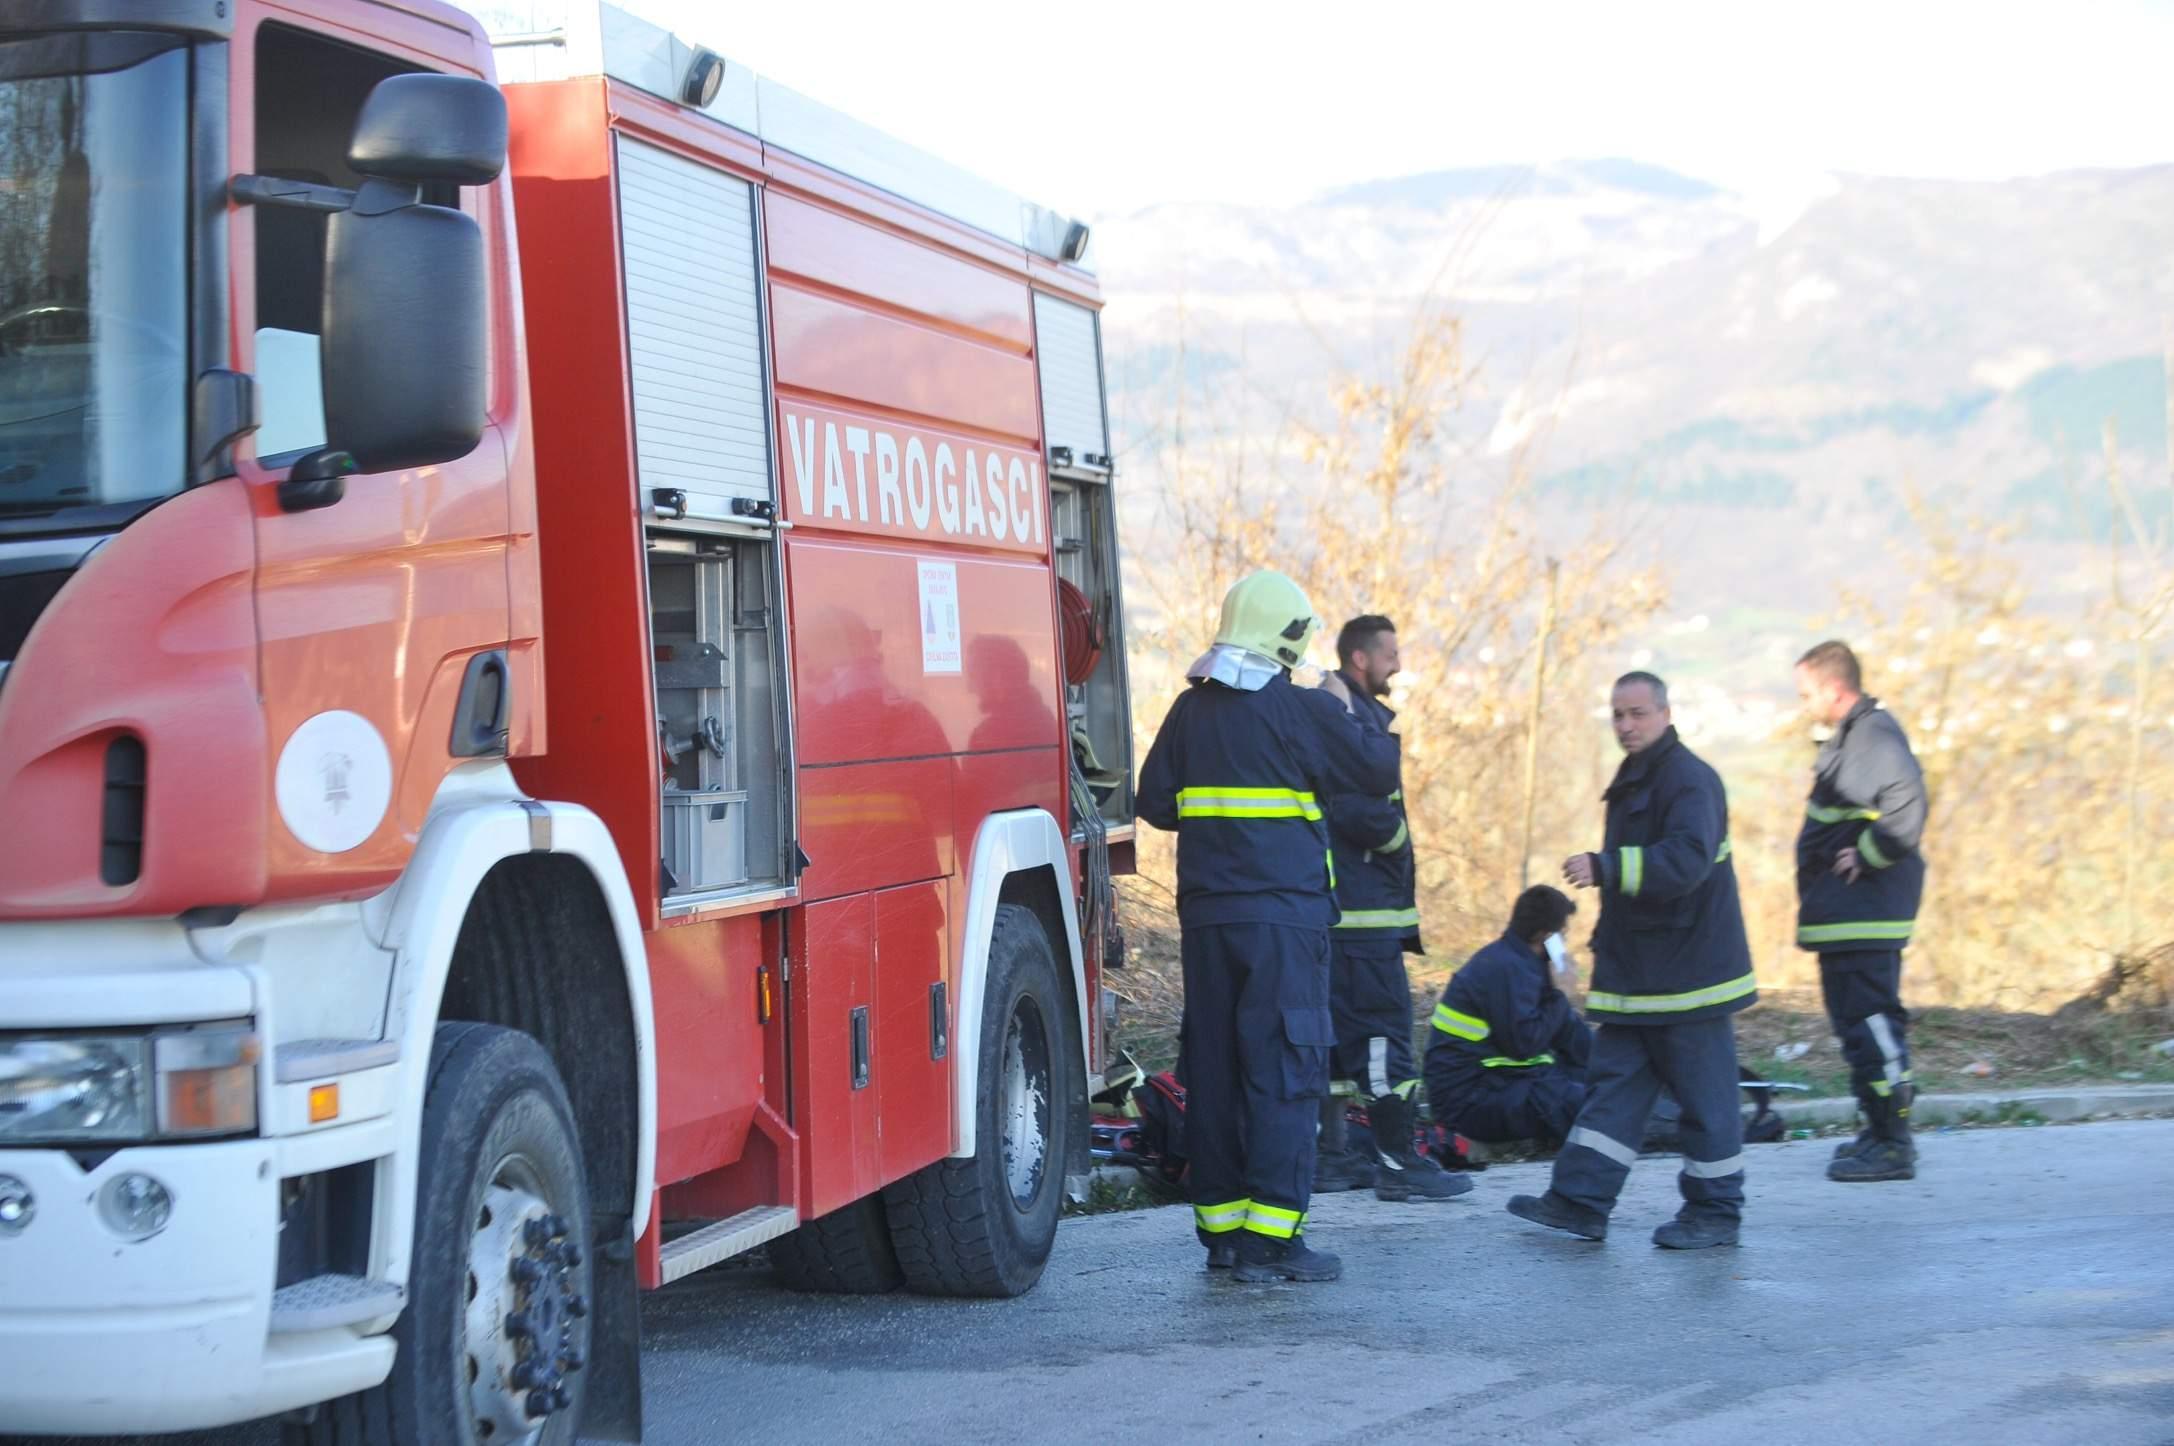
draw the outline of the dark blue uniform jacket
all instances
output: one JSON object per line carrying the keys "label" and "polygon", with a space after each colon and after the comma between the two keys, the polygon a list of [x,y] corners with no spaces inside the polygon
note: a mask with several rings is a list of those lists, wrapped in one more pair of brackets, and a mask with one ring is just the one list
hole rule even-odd
{"label": "dark blue uniform jacket", "polygon": [[1741,1010],[1756,1001],[1756,988],[1731,856],[1725,789],[1718,774],[1683,744],[1672,728],[1650,748],[1626,757],[1606,795],[1605,848],[1599,856],[1600,916],[1593,939],[1594,972],[1586,1012],[1598,1021],[1653,1025],[1673,1024]]}
{"label": "dark blue uniform jacket", "polygon": [[1520,1070],[1552,1064],[1583,1069],[1590,1054],[1592,1032],[1555,985],[1547,959],[1507,933],[1479,950],[1452,976],[1435,1011],[1427,1049],[1426,1076],[1431,1094],[1456,1092],[1480,1078],[1506,1078]]}
{"label": "dark blue uniform jacket", "polygon": [[[1416,896],[1415,858],[1400,781],[1387,793],[1335,793],[1325,803],[1336,876],[1336,896],[1341,918],[1335,927],[1337,938],[1395,941],[1405,953],[1422,954]],[[1396,713],[1343,675],[1353,695],[1353,714],[1363,726],[1386,734],[1395,723]]]}
{"label": "dark blue uniform jacket", "polygon": [[1178,909],[1181,925],[1256,923],[1326,929],[1336,921],[1324,800],[1345,793],[1386,795],[1397,788],[1399,740],[1380,729],[1364,727],[1336,698],[1321,690],[1294,686],[1286,672],[1252,692],[1198,680],[1174,701],[1143,764],[1137,794],[1139,816],[1154,827],[1178,832]]}
{"label": "dark blue uniform jacket", "polygon": [[[1814,951],[1900,950],[1910,941],[1927,870],[1919,848],[1928,809],[1923,776],[1899,721],[1870,698],[1860,700],[1819,753],[1805,820],[1798,839],[1799,945]],[[1846,847],[1856,848],[1864,869],[1855,884],[1832,872],[1836,856]]]}

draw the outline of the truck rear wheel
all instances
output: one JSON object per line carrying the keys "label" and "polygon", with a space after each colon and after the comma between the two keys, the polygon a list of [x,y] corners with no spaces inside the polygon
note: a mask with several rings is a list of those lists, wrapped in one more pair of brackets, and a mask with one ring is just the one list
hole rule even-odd
{"label": "truck rear wheel", "polygon": [[781,1283],[797,1291],[846,1294],[881,1294],[897,1289],[903,1278],[891,1240],[882,1195],[873,1194],[806,1223],[768,1245],[769,1259]]}
{"label": "truck rear wheel", "polygon": [[995,917],[981,1027],[975,1157],[939,1160],[884,1191],[892,1238],[906,1282],[918,1292],[941,1295],[1010,1297],[1026,1292],[1038,1280],[1053,1244],[1060,1210],[1072,1115],[1069,1101],[1080,1085],[1068,1034],[1066,997],[1049,940],[1036,915],[1022,906],[1002,905]]}
{"label": "truck rear wheel", "polygon": [[581,1415],[591,1269],[582,1247],[591,1237],[585,1173],[570,1106],[555,1067],[537,1041],[519,1031],[475,1023],[447,1023],[436,1030],[425,1095],[417,1205],[407,1303],[393,1334],[399,1350],[385,1384],[325,1406],[298,1434],[313,1446],[481,1446],[520,1441],[552,1446],[573,1442]]}

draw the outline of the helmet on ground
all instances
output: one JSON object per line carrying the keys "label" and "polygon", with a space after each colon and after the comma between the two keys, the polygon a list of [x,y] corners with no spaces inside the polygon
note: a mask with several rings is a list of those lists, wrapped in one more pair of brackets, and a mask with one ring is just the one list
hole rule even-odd
{"label": "helmet on ground", "polygon": [[1304,591],[1282,572],[1264,569],[1247,575],[1231,587],[1224,598],[1216,642],[1242,648],[1291,668],[1304,657],[1309,640],[1321,625]]}

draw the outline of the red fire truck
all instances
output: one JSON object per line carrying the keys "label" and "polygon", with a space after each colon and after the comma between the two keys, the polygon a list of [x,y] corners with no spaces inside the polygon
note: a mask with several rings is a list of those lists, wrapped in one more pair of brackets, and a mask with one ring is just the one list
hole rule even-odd
{"label": "red fire truck", "polygon": [[1130,738],[1096,288],[1081,225],[995,190],[608,4],[518,3],[478,20],[433,0],[13,0],[0,21],[0,957],[0,1431],[144,1432],[288,1414],[307,1437],[409,1443],[639,1436],[638,1292],[763,1245],[787,1281],[811,1289],[1014,1295],[1041,1273],[1102,1063],[1112,874],[1131,866]]}

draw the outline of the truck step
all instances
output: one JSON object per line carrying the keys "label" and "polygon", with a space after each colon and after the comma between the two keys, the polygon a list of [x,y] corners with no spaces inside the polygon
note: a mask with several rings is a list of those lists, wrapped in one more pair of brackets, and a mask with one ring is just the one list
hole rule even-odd
{"label": "truck step", "polygon": [[323,1274],[280,1288],[274,1295],[268,1329],[271,1334],[297,1333],[353,1324],[399,1313],[404,1301],[404,1290],[400,1285],[343,1274]]}
{"label": "truck step", "polygon": [[667,1283],[740,1254],[792,1231],[800,1224],[797,1210],[791,1206],[770,1206],[751,1209],[703,1227],[664,1245],[661,1251],[662,1279]]}

